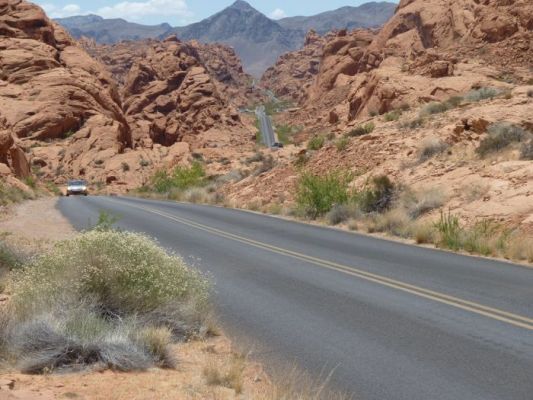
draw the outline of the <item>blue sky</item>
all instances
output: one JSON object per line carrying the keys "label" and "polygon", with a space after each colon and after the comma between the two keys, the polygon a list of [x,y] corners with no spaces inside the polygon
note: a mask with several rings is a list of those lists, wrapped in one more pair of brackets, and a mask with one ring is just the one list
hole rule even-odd
{"label": "blue sky", "polygon": [[[167,22],[174,26],[177,26],[199,21],[232,4],[234,0],[133,0],[129,1],[117,0],[106,1],[102,0],[39,0],[34,2],[42,6],[51,17],[62,17],[92,13],[108,18],[123,18],[130,21],[148,24]],[[348,5],[355,6],[362,4],[368,0],[259,0],[249,0],[248,2],[257,9],[272,18],[277,19],[285,16],[306,15],[311,15]]]}

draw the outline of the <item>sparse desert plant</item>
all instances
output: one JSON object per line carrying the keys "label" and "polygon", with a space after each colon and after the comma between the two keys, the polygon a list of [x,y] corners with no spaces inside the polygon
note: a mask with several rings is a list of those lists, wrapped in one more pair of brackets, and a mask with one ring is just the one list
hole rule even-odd
{"label": "sparse desert plant", "polygon": [[269,155],[264,158],[259,166],[255,171],[254,174],[257,175],[267,172],[271,170],[275,167],[276,163],[275,159],[270,155]]}
{"label": "sparse desert plant", "polygon": [[424,116],[437,114],[442,113],[447,111],[452,107],[448,104],[443,102],[430,102],[422,108],[420,112],[420,116]]}
{"label": "sparse desert plant", "polygon": [[382,212],[390,208],[394,195],[395,186],[386,175],[383,175],[372,178],[370,187],[356,194],[356,200],[361,210],[366,213],[377,212]]}
{"label": "sparse desert plant", "polygon": [[522,145],[520,151],[520,158],[523,160],[533,160],[533,138],[527,142]]}
{"label": "sparse desert plant", "polygon": [[170,331],[173,340],[183,340],[201,332],[209,310],[209,284],[201,274],[185,265],[181,258],[167,253],[150,239],[143,235],[109,230],[92,230],[67,241],[60,242],[49,252],[29,261],[24,267],[13,272],[10,287],[12,297],[9,306],[9,322],[0,328],[0,335],[10,353],[3,358],[16,360],[25,372],[49,372],[58,369],[71,369],[98,362],[120,370],[144,369],[154,365],[170,365],[171,359],[163,348],[168,337],[163,329]]}
{"label": "sparse desert plant", "polygon": [[409,233],[408,229],[411,221],[405,210],[401,208],[395,208],[381,214],[374,215],[371,221],[371,225],[369,227],[369,231],[374,232],[383,232],[390,233],[396,236],[402,237],[406,237]]}
{"label": "sparse desert plant", "polygon": [[531,98],[533,98],[533,89],[529,89],[527,92],[527,96]]}
{"label": "sparse desert plant", "polygon": [[439,189],[431,188],[430,189],[413,191],[407,189],[402,192],[399,200],[402,207],[406,209],[408,214],[412,219],[416,219],[432,210],[440,208],[444,204],[445,198],[444,194]]}
{"label": "sparse desert plant", "polygon": [[126,172],[130,170],[130,167],[128,163],[124,162],[121,163],[121,168],[123,172]]}
{"label": "sparse desert plant", "polygon": [[354,207],[348,204],[335,204],[331,209],[326,215],[327,222],[331,225],[337,225],[348,220],[354,213]]}
{"label": "sparse desert plant", "polygon": [[172,189],[175,188],[179,190],[185,190],[197,186],[201,186],[205,184],[205,172],[201,163],[195,160],[190,167],[184,167],[178,166],[170,173],[164,170],[160,170],[155,173],[151,180],[155,191],[159,193],[164,193],[168,192]]}
{"label": "sparse desert plant", "polygon": [[421,117],[419,117],[412,120],[401,123],[399,124],[400,128],[405,129],[416,129],[422,127],[425,123],[425,119]]}
{"label": "sparse desert plant", "polygon": [[429,223],[421,221],[415,221],[409,228],[409,232],[417,244],[427,244],[434,243],[435,239],[435,230],[433,225]]}
{"label": "sparse desert plant", "polygon": [[448,214],[441,212],[440,218],[434,225],[438,235],[436,244],[440,247],[447,248],[456,251],[460,250],[462,246],[462,241],[463,229],[457,216],[453,215],[449,212]]}
{"label": "sparse desert plant", "polygon": [[503,250],[503,253],[505,257],[512,260],[523,261],[528,261],[529,263],[533,263],[533,237],[525,235],[523,232],[517,231],[510,234]]}
{"label": "sparse desert plant", "polygon": [[350,173],[338,171],[334,171],[321,175],[315,175],[309,172],[304,172],[300,177],[297,186],[296,200],[297,208],[306,215],[314,219],[329,212],[335,204],[346,204],[350,197],[349,184],[352,178]]}
{"label": "sparse desert plant", "polygon": [[258,151],[253,155],[247,158],[245,161],[246,164],[250,164],[252,163],[259,162],[263,161],[264,157],[264,155],[263,153]]}
{"label": "sparse desert plant", "polygon": [[488,136],[481,141],[479,147],[475,150],[482,158],[489,154],[500,151],[513,143],[525,141],[531,135],[522,128],[518,126],[505,122],[498,122],[500,123],[495,123],[489,126],[488,131]]}
{"label": "sparse desert plant", "polygon": [[491,186],[488,182],[479,181],[477,182],[470,182],[462,187],[462,192],[466,200],[470,202],[478,200],[484,197],[490,190]]}
{"label": "sparse desert plant", "polygon": [[346,134],[346,136],[350,137],[354,137],[361,136],[372,133],[375,128],[375,124],[371,122],[368,123],[357,127],[356,127]]}
{"label": "sparse desert plant", "polygon": [[0,181],[0,205],[7,205],[20,202],[27,199],[33,198],[33,194],[22,190],[16,187],[12,186]]}
{"label": "sparse desert plant", "polygon": [[491,99],[501,94],[501,91],[495,88],[489,87],[481,87],[483,88],[475,89],[470,91],[465,95],[465,99],[470,102],[478,102],[487,99]]}
{"label": "sparse desert plant", "polygon": [[177,360],[170,350],[170,346],[172,343],[172,331],[167,327],[156,327],[150,326],[139,331],[135,336],[135,340],[153,356],[160,367],[169,368],[175,368],[177,365]]}
{"label": "sparse desert plant", "polygon": [[402,114],[402,111],[400,110],[394,110],[385,114],[384,117],[383,117],[386,122],[397,121],[399,120]]}
{"label": "sparse desert plant", "polygon": [[4,241],[0,241],[0,270],[11,270],[15,269],[19,267],[23,264],[25,259],[24,255],[19,252],[15,250],[15,248]]}
{"label": "sparse desert plant", "polygon": [[204,187],[195,187],[186,190],[183,194],[182,199],[184,201],[196,204],[204,204],[208,202],[209,195],[207,189]]}
{"label": "sparse desert plant", "polygon": [[211,386],[223,386],[234,390],[238,394],[242,393],[243,387],[243,376],[245,364],[245,358],[242,356],[234,354],[228,364],[224,364],[221,360],[209,360],[207,364],[204,367],[203,374],[207,384]]}
{"label": "sparse desert plant", "polygon": [[143,168],[148,167],[150,165],[150,161],[146,160],[143,158],[142,157],[139,161],[139,165]]}
{"label": "sparse desert plant", "polygon": [[320,149],[324,146],[325,142],[325,137],[320,135],[314,135],[309,141],[307,147],[310,150],[318,150]]}
{"label": "sparse desert plant", "polygon": [[426,137],[422,142],[418,152],[418,159],[420,163],[424,162],[438,154],[440,154],[444,152],[448,149],[449,145],[440,139],[436,137]]}
{"label": "sparse desert plant", "polygon": [[36,189],[37,185],[37,183],[34,177],[33,176],[29,176],[24,179],[24,183],[29,187],[33,189]]}
{"label": "sparse desert plant", "polygon": [[340,152],[345,150],[346,149],[350,142],[348,138],[346,137],[340,137],[335,143],[335,145],[338,151]]}

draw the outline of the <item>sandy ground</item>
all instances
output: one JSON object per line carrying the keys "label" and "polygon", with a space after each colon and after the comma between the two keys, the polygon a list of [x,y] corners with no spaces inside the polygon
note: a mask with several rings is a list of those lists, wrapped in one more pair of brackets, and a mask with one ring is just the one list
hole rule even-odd
{"label": "sandy ground", "polygon": [[0,236],[2,240],[6,240],[10,244],[24,250],[33,252],[45,249],[57,241],[67,239],[76,233],[74,229],[55,207],[57,199],[52,197],[48,197],[25,202],[10,208],[0,219]]}
{"label": "sandy ground", "polygon": [[[79,373],[56,375],[24,375],[11,370],[0,370],[0,400],[41,400],[64,399],[101,400],[174,400],[202,399],[213,400],[270,398],[272,386],[261,365],[247,360],[233,352],[231,343],[225,336],[221,335],[213,338],[175,345],[173,350],[179,362],[177,370],[161,369],[155,368],[145,372],[133,373],[124,373],[109,371],[90,371]],[[12,208],[1,217],[0,224],[1,239],[27,252],[34,253],[45,250],[58,240],[66,239],[77,233],[55,207],[56,198],[44,198],[38,200],[25,202]],[[206,370],[217,370],[222,377],[229,374],[233,376],[232,383],[221,382],[208,384]],[[0,293],[0,310],[9,301],[9,297]]]}

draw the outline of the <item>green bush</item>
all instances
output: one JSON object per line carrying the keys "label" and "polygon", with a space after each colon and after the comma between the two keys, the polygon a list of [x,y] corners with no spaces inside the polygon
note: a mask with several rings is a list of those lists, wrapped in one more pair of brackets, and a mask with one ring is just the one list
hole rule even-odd
{"label": "green bush", "polygon": [[10,245],[0,240],[0,270],[12,270],[16,268],[21,266],[24,260],[24,257],[13,249]]}
{"label": "green bush", "polygon": [[310,150],[318,150],[322,148],[324,146],[325,142],[325,137],[320,135],[316,135],[311,138],[308,143],[307,148]]}
{"label": "green bush", "polygon": [[357,127],[352,130],[346,134],[346,136],[351,137],[355,137],[364,135],[372,133],[375,128],[375,127],[374,123],[370,122],[369,123]]}
{"label": "green bush", "polygon": [[181,258],[167,253],[154,242],[143,235],[109,230],[92,230],[70,240],[58,243],[51,251],[31,261],[22,268],[13,272],[10,287],[12,297],[9,306],[9,321],[0,330],[0,336],[9,354],[3,354],[4,358],[19,361],[21,368],[28,372],[42,372],[100,362],[120,370],[145,369],[161,361],[161,348],[154,345],[154,336],[140,340],[146,330],[169,329],[174,340],[183,340],[202,331],[209,309],[209,283],[200,273],[187,267]]}
{"label": "green bush", "polygon": [[394,110],[390,112],[389,112],[384,115],[384,119],[386,122],[397,121],[399,120],[402,114],[402,111],[400,110]]}
{"label": "green bush", "polygon": [[482,158],[491,153],[497,152],[507,147],[512,143],[525,141],[529,135],[525,130],[518,126],[504,122],[500,122],[491,125],[488,129],[488,136],[480,142],[480,144],[476,151]]}
{"label": "green bush", "polygon": [[393,200],[395,188],[394,184],[390,180],[387,176],[383,175],[381,176],[373,177],[371,187],[357,194],[357,201],[359,206],[362,211],[367,213],[374,212],[383,212],[389,208]]}
{"label": "green bush", "polygon": [[346,137],[342,137],[335,142],[335,145],[338,151],[340,152],[345,150],[346,149],[350,142],[348,138]]}
{"label": "green bush", "polygon": [[315,175],[305,171],[300,177],[297,187],[296,200],[297,208],[306,215],[312,218],[316,218],[330,211],[334,205],[338,205],[347,203],[350,197],[349,184],[352,178],[351,174],[344,172],[335,171],[322,175]]}
{"label": "green bush", "polygon": [[189,188],[205,184],[205,172],[201,163],[195,160],[190,167],[185,167],[177,166],[170,174],[164,170],[157,171],[152,178],[152,184],[155,190],[160,193],[166,193],[173,189],[185,190]]}

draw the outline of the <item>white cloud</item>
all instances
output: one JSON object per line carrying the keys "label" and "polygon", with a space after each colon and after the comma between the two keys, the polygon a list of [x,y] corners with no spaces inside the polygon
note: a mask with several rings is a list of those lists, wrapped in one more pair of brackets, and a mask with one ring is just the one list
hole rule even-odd
{"label": "white cloud", "polygon": [[41,5],[41,6],[49,17],[54,18],[60,18],[67,17],[75,15],[81,15],[81,9],[79,5],[75,4],[69,4],[62,7],[58,7],[50,3],[46,3]]}
{"label": "white cloud", "polygon": [[137,20],[150,16],[158,16],[187,18],[192,16],[192,13],[189,9],[185,0],[147,0],[138,2],[124,1],[113,5],[100,8],[95,13],[105,18],[119,18]]}
{"label": "white cloud", "polygon": [[284,10],[280,9],[281,8],[277,8],[271,12],[269,16],[273,19],[276,20],[288,17]]}

